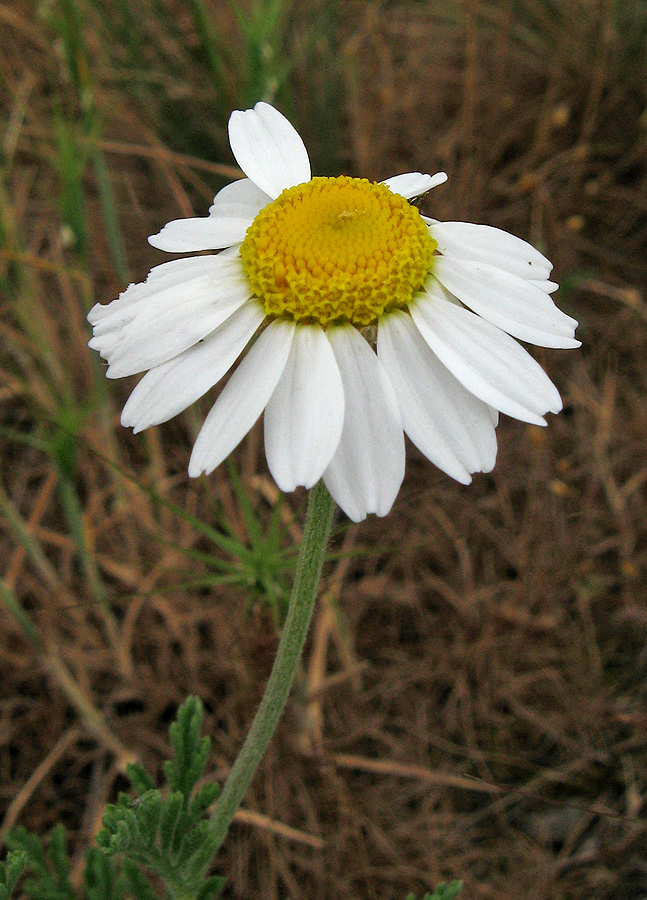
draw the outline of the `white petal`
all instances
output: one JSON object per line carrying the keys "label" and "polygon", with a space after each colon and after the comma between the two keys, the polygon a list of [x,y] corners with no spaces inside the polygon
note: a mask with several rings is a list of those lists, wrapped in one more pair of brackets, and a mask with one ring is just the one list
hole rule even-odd
{"label": "white petal", "polygon": [[229,380],[207,417],[198,436],[190,459],[188,472],[190,477],[196,477],[203,472],[209,474],[233,451],[259,418],[277,385],[287,361],[295,329],[295,325],[284,320],[275,320],[261,334]]}
{"label": "white petal", "polygon": [[[115,315],[117,311],[121,312],[127,307],[130,311],[137,305],[144,302],[159,291],[175,285],[180,286],[190,280],[220,269],[223,265],[222,254],[217,256],[177,259],[153,267],[144,282],[131,285],[114,300],[107,305],[95,304],[88,314],[88,320],[92,325],[98,326]],[[95,327],[95,335],[100,328]]]}
{"label": "white petal", "polygon": [[503,230],[490,226],[461,222],[437,222],[431,226],[431,234],[438,244],[439,253],[453,257],[489,263],[523,278],[536,280],[547,278],[553,268],[552,263],[529,243]]}
{"label": "white petal", "polygon": [[94,324],[94,336],[88,344],[109,362],[108,377],[116,378],[134,374],[159,365],[183,352],[217,328],[250,297],[251,291],[239,259],[222,259],[216,256],[175,261],[153,269],[145,283],[131,285],[120,297],[105,307],[96,306],[90,311],[89,318]]}
{"label": "white petal", "polygon": [[153,247],[168,252],[188,252],[226,248],[243,240],[247,229],[253,221],[253,216],[246,215],[241,217],[228,216],[219,218],[212,216],[197,218],[178,219],[167,223],[158,234],[150,236],[148,240]]}
{"label": "white petal", "polygon": [[561,400],[555,387],[536,361],[513,339],[502,331],[469,311],[448,302],[442,297],[422,294],[409,307],[413,319],[427,344],[460,382],[471,392],[488,404],[512,417],[534,424],[542,425],[546,424],[542,416],[546,411],[557,412],[562,408]]}
{"label": "white petal", "polygon": [[489,321],[515,337],[545,347],[571,348],[580,346],[580,342],[573,337],[577,321],[559,310],[547,293],[528,281],[494,266],[485,263],[446,257],[436,257],[433,272],[437,279],[464,304]]}
{"label": "white petal", "polygon": [[107,355],[114,344],[121,340],[121,329],[139,315],[161,294],[170,291],[186,295],[186,289],[195,283],[201,283],[207,278],[226,279],[237,273],[243,272],[241,262],[226,261],[220,256],[180,259],[154,267],[149,273],[145,282],[132,284],[114,300],[106,305],[95,304],[88,314],[88,320],[93,326],[93,338],[90,342],[91,347],[100,351],[102,355]]}
{"label": "white petal", "polygon": [[399,194],[407,199],[411,199],[420,196],[435,187],[446,182],[448,177],[446,173],[440,172],[433,175],[416,172],[406,173],[392,177],[382,182],[394,193]]}
{"label": "white petal", "polygon": [[221,252],[217,255],[222,259],[228,258],[233,259],[240,259],[240,244],[237,244],[219,251]]}
{"label": "white petal", "polygon": [[252,221],[261,209],[271,202],[271,198],[246,177],[225,185],[215,196],[213,204],[209,210],[209,215],[219,217],[248,218]]}
{"label": "white petal", "polygon": [[284,189],[311,180],[311,170],[307,151],[300,136],[288,120],[276,109],[264,102],[260,102],[253,109],[233,111],[229,121],[229,136],[231,148],[240,167],[252,182],[274,200]]}
{"label": "white petal", "polygon": [[534,280],[530,279],[530,283],[536,286],[542,290],[549,294],[555,292],[559,287],[558,283],[548,280]]}
{"label": "white petal", "polygon": [[338,326],[326,330],[341,373],[345,397],[345,411],[343,431],[338,448],[324,475],[324,481],[335,501],[353,521],[361,521],[369,512],[382,516],[390,511],[404,477],[405,461],[404,437],[396,397],[384,368],[371,348],[358,331],[351,326]]}
{"label": "white petal", "polygon": [[121,425],[133,427],[135,433],[151,426],[165,422],[191,405],[221,379],[232,366],[264,319],[266,315],[261,304],[256,301],[246,303],[205,339],[167,362],[150,370],[141,380],[131,394],[122,412]]}
{"label": "white petal", "polygon": [[264,422],[266,455],[270,472],[281,490],[288,492],[301,485],[309,489],[320,479],[339,444],[344,420],[344,393],[338,366],[331,346],[322,328],[318,325],[298,325],[283,374],[265,410]]}
{"label": "white petal", "polygon": [[405,431],[416,446],[436,465],[452,477],[465,484],[471,481],[470,473],[478,471],[491,471],[495,464],[497,447],[495,431],[488,406],[464,388],[430,350],[410,317],[403,312],[395,311],[380,319],[378,331],[378,353],[396,393]]}

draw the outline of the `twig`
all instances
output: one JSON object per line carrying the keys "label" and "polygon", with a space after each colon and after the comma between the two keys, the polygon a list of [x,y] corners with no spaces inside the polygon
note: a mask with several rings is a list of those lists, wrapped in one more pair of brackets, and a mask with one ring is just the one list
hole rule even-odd
{"label": "twig", "polygon": [[0,845],[4,844],[5,838],[14,825],[21,811],[41,782],[55,766],[68,749],[80,736],[82,732],[76,725],[65,732],[42,762],[38,765],[29,778],[15,796],[6,811],[0,830]]}
{"label": "twig", "polygon": [[326,842],[320,838],[287,825],[272,819],[262,814],[246,809],[239,809],[234,816],[236,822],[252,825],[272,832],[286,839],[309,846],[315,849],[322,850],[326,847]]}
{"label": "twig", "polygon": [[325,760],[341,768],[358,770],[377,774],[416,779],[444,787],[452,787],[481,793],[496,794],[504,793],[505,789],[498,785],[467,777],[428,769],[414,765],[404,764],[389,760],[375,760],[347,754],[334,754],[325,756]]}

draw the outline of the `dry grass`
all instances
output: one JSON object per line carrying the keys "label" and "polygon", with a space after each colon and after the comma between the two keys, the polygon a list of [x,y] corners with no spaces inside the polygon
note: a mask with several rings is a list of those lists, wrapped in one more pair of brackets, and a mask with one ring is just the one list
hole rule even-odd
{"label": "dry grass", "polygon": [[[584,0],[359,3],[342,8],[337,57],[303,57],[308,16],[292,21],[289,41],[297,59],[290,98],[298,122],[325,166],[334,164],[311,112],[325,89],[339,90],[342,114],[338,155],[346,171],[378,177],[409,169],[447,169],[451,180],[424,203],[436,218],[466,218],[498,225],[534,241],[554,260],[561,306],[580,320],[581,352],[538,354],[565,396],[566,411],[542,430],[503,420],[497,469],[466,489],[451,482],[410,450],[405,486],[390,517],[338,532],[334,549],[348,552],[331,566],[297,689],[219,862],[230,898],[397,898],[461,875],[466,900],[638,900],[647,897],[646,519],[647,187],[645,4]],[[240,586],[183,587],[206,571],[187,551],[213,549],[206,538],[162,501],[249,540],[241,501],[224,471],[195,484],[185,477],[189,445],[209,405],[136,439],[118,427],[118,413],[130,385],[106,382],[87,349],[86,309],[95,299],[108,300],[122,288],[124,265],[139,279],[159,258],[144,240],[170,218],[202,211],[230,171],[217,90],[206,76],[194,23],[182,4],[167,4],[168,22],[141,15],[142,59],[116,37],[120,5],[88,7],[85,25],[93,110],[103,118],[103,134],[88,131],[88,113],[49,25],[20,0],[0,7],[0,85],[3,93],[0,348],[2,549],[5,605],[19,602],[23,620],[1,610],[0,801],[5,809],[1,831],[18,822],[41,833],[62,818],[80,853],[98,827],[103,807],[124,784],[121,770],[131,754],[157,770],[167,752],[167,726],[186,693],[202,696],[213,741],[213,774],[224,778],[260,697],[276,645],[269,608],[247,610]],[[256,431],[236,455],[248,498],[261,521],[268,522],[273,496]],[[56,128],[56,115],[90,153],[76,176]],[[291,496],[283,508],[286,545],[297,535],[303,498]],[[105,162],[123,235],[111,234],[99,159]],[[222,34],[232,27],[220,3],[210,8]],[[75,247],[60,226],[78,214]]]}

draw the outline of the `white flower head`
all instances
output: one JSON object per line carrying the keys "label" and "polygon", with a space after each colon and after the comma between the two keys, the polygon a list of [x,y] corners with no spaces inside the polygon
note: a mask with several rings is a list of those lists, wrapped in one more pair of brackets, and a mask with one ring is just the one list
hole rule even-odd
{"label": "white flower head", "polygon": [[402,482],[405,468],[404,432],[431,462],[464,485],[471,481],[471,473],[493,469],[497,448],[495,430],[499,411],[531,424],[545,424],[544,414],[562,409],[560,394],[541,368],[514,338],[546,347],[576,348],[575,322],[552,302],[551,263],[528,243],[492,226],[426,220],[409,201],[447,180],[444,174],[407,173],[378,184],[350,177],[312,177],[307,150],[291,124],[272,106],[260,102],[252,109],[231,113],[229,139],[236,160],[247,177],[226,186],[216,195],[208,217],[172,221],[149,241],[156,249],[178,253],[216,249],[217,254],[179,259],[154,267],[145,283],[132,285],[108,306],[96,305],[87,316],[94,328],[90,345],[108,361],[108,378],[146,372],[123,409],[122,424],[137,431],[167,421],[205,394],[242,358],[204,421],[191,455],[189,475],[209,474],[229,455],[264,412],[265,449],[269,468],[280,489],[310,488],[322,477],[334,499],[352,520],[389,513]]}

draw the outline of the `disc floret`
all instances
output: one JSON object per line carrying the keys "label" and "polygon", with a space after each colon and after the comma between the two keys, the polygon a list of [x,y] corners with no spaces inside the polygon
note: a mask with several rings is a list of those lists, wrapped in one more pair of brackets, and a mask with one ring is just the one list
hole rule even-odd
{"label": "disc floret", "polygon": [[405,307],[421,288],[432,265],[436,244],[418,210],[385,185],[345,176],[335,178],[319,177],[285,190],[259,213],[248,230],[240,251],[245,271],[254,292],[263,302],[268,316],[285,316],[296,321],[316,321],[325,326],[333,322],[349,322],[360,327],[373,323],[388,309]]}

